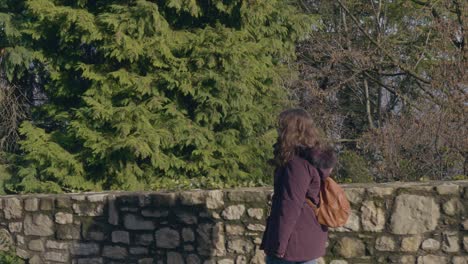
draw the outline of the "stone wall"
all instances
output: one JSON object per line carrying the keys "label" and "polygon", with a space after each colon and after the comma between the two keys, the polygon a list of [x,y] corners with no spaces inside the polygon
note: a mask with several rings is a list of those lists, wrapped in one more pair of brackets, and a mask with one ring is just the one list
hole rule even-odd
{"label": "stone wall", "polygon": [[[258,248],[265,223],[272,191],[264,188],[231,190],[193,191],[174,193],[155,192],[149,193],[98,193],[55,195],[0,196],[0,251],[13,246],[18,256],[27,259],[29,263],[65,263],[90,264],[94,263],[221,264],[264,263],[264,254]],[[346,185],[345,189],[352,206],[353,212],[346,226],[332,231],[329,235],[328,254],[319,262],[336,264],[351,263],[414,263],[421,264],[468,263],[468,180],[460,182],[387,184],[375,185]]]}

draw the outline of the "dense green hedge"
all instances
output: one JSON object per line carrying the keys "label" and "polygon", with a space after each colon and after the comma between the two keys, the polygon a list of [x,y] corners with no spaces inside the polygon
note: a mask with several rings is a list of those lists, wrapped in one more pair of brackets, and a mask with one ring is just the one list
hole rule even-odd
{"label": "dense green hedge", "polygon": [[[11,191],[26,192],[54,192],[84,190],[115,189],[131,190],[182,187],[224,187],[237,185],[258,185],[269,181],[267,161],[271,154],[271,146],[276,136],[273,125],[277,112],[287,103],[282,83],[283,77],[295,73],[285,65],[287,61],[294,58],[295,42],[301,39],[311,27],[312,19],[300,13],[294,5],[287,1],[272,0],[244,1],[196,1],[174,0],[161,1],[125,0],[90,1],[48,0],[0,0],[0,48],[2,52],[1,71],[10,83],[20,85],[33,82],[35,91],[29,93],[47,96],[46,102],[32,108],[30,120],[23,122],[19,130],[23,138],[15,155],[14,180],[8,185]],[[34,89],[25,85],[24,90]]]}

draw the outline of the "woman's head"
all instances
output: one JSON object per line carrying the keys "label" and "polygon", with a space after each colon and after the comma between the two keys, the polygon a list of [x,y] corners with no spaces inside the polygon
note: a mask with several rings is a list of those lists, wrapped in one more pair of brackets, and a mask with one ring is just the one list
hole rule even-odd
{"label": "woman's head", "polygon": [[280,164],[284,164],[291,160],[293,156],[297,154],[298,150],[306,148],[308,149],[319,148],[321,143],[318,131],[309,113],[302,109],[290,109],[284,111],[279,115],[278,124],[278,140],[275,153],[275,160]]}

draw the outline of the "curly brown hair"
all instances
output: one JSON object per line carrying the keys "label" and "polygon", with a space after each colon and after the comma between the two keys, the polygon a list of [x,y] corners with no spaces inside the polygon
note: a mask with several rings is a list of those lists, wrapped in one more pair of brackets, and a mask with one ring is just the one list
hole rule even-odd
{"label": "curly brown hair", "polygon": [[316,128],[313,120],[308,112],[302,109],[297,108],[295,109],[289,109],[280,113],[278,120],[278,139],[275,145],[275,163],[280,166],[285,164],[292,159],[295,154],[296,156],[301,149],[320,149],[322,142],[319,130]]}

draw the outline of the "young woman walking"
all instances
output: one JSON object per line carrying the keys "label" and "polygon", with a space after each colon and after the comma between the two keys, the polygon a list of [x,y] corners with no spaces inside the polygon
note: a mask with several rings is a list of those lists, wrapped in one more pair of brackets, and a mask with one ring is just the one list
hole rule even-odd
{"label": "young woman walking", "polygon": [[271,211],[261,245],[267,256],[267,264],[317,264],[317,259],[325,254],[325,246],[328,234],[327,227],[319,224],[312,208],[307,204],[306,199],[310,199],[317,206],[319,202],[319,192],[322,180],[329,176],[336,162],[336,158],[331,148],[324,147],[313,121],[309,114],[303,109],[289,109],[279,115],[278,140],[274,147],[274,151],[276,167],[274,182],[274,191],[272,202]]}

